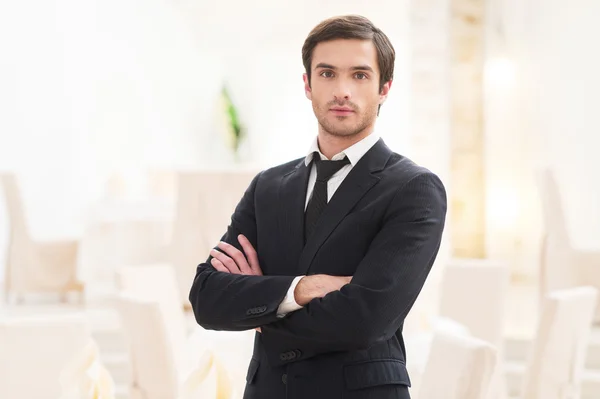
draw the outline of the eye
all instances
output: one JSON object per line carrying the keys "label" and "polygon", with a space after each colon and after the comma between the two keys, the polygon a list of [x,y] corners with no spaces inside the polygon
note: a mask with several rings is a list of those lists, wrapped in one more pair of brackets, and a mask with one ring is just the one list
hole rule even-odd
{"label": "eye", "polygon": [[321,72],[320,75],[321,76],[327,78],[333,77],[333,72],[331,71],[326,70],[326,71]]}
{"label": "eye", "polygon": [[364,73],[360,72],[355,74],[355,77],[360,80],[364,80],[368,78],[368,76]]}

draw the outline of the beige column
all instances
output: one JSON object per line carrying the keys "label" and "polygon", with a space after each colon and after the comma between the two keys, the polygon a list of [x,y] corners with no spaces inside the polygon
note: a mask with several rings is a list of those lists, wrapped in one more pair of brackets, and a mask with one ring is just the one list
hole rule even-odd
{"label": "beige column", "polygon": [[[450,142],[449,75],[449,0],[411,0],[410,9],[410,93],[409,101],[410,111],[410,158],[434,172],[441,178],[449,195],[452,190],[450,179]],[[435,264],[422,291],[407,320],[407,327],[414,326],[418,329],[422,328],[421,322],[437,315],[439,300],[440,286],[443,276],[443,272],[451,253],[450,221],[447,217],[447,226]],[[418,392],[414,391],[412,395],[418,398]]]}
{"label": "beige column", "polygon": [[484,18],[485,4],[484,0],[450,0],[450,24],[449,29],[450,55],[450,183],[452,190],[449,199],[450,218],[449,231],[453,257],[473,257],[477,258],[485,256],[485,195],[483,97],[484,27]]}
{"label": "beige column", "polygon": [[411,74],[410,80],[411,90],[409,105],[410,109],[411,143],[412,157],[418,162],[440,175],[445,184],[449,184],[449,80],[449,56],[448,35],[449,17],[448,12],[449,0],[412,0],[411,5],[411,52],[410,56]]}
{"label": "beige column", "polygon": [[[450,154],[449,65],[449,42],[448,38],[449,22],[449,0],[412,0],[410,10],[410,97],[409,101],[410,113],[410,157],[440,176],[449,193],[452,189],[450,179]],[[439,263],[443,264],[449,255],[451,247],[450,234],[446,233],[438,257]],[[434,269],[441,272],[441,267]]]}

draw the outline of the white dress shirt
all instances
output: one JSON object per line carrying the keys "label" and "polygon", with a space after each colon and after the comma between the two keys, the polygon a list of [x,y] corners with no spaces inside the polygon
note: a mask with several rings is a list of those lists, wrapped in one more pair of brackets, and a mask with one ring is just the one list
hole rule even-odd
{"label": "white dress shirt", "polygon": [[[327,201],[329,202],[334,194],[351,170],[358,162],[372,147],[379,139],[379,136],[374,132],[348,148],[332,157],[331,160],[341,160],[345,157],[349,158],[350,163],[344,166],[329,179],[327,183],[327,192],[328,196]],[[305,276],[298,276],[293,281],[286,295],[278,308],[277,315],[282,318],[288,313],[303,308],[295,300],[294,292],[298,282]],[[307,192],[305,204],[305,210],[312,195],[317,176],[316,165],[313,163],[308,182]],[[318,152],[322,160],[329,160],[326,156],[321,153],[318,144],[318,139],[315,138],[305,159],[305,165],[308,166],[312,160],[314,152]]]}

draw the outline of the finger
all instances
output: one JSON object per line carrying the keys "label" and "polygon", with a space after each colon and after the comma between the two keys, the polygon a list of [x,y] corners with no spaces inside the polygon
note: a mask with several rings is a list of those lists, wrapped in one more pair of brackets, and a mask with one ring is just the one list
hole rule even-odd
{"label": "finger", "polygon": [[228,273],[230,273],[229,271],[218,259],[214,258],[210,260],[212,265],[217,271]]}
{"label": "finger", "polygon": [[262,271],[260,267],[257,254],[254,248],[248,239],[244,235],[240,234],[238,237],[238,240],[240,243],[248,260],[250,267],[254,273],[254,274],[258,275],[262,275]]}
{"label": "finger", "polygon": [[260,327],[258,327],[254,329],[260,333],[262,333],[262,331]]}
{"label": "finger", "polygon": [[241,274],[252,274],[251,269],[243,253],[235,247],[225,242],[221,241],[217,246],[228,255],[232,259],[233,259],[241,272]]}
{"label": "finger", "polygon": [[241,274],[241,272],[239,268],[232,258],[214,249],[209,253],[215,258],[221,262],[229,271],[230,273],[237,274]]}

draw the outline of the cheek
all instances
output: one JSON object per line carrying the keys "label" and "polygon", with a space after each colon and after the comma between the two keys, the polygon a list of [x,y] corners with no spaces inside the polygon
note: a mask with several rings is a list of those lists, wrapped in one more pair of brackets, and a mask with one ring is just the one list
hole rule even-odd
{"label": "cheek", "polygon": [[377,106],[380,102],[380,96],[378,91],[377,90],[373,91],[372,89],[367,92],[364,97],[365,101],[365,105],[373,106]]}
{"label": "cheek", "polygon": [[313,89],[310,94],[313,104],[320,107],[325,106],[329,100],[329,99],[325,93],[321,90],[315,90],[313,86]]}
{"label": "cheek", "polygon": [[364,88],[365,96],[366,97],[373,101],[378,101],[379,99],[380,94],[377,85],[370,84],[367,86],[366,84]]}

